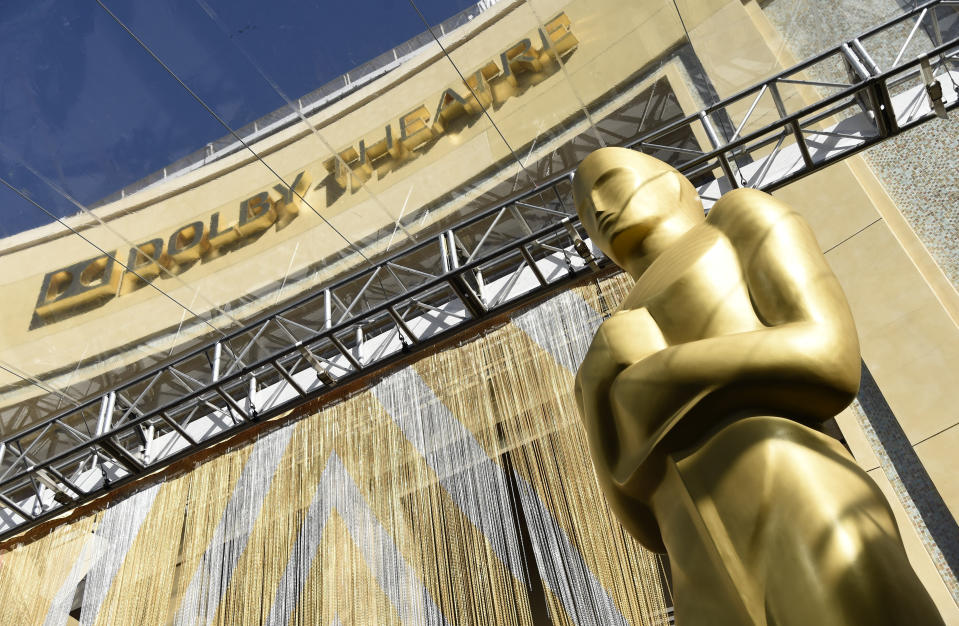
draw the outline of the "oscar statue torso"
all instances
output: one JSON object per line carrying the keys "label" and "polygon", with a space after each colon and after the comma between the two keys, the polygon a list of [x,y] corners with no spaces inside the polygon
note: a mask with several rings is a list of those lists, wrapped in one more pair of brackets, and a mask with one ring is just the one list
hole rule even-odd
{"label": "oscar statue torso", "polygon": [[[760,330],[763,326],[754,312],[737,254],[727,237],[712,224],[706,223],[693,228],[666,252],[655,260],[639,279],[610,321],[608,331],[622,338],[612,349],[618,352],[617,360],[632,365],[666,347],[713,337]],[[660,431],[668,429],[674,412],[659,403],[645,402],[649,398],[637,397],[637,386],[628,373],[628,366],[614,380],[610,392],[614,425],[621,453],[613,466],[616,476],[625,480],[645,455],[649,443],[656,441]],[[669,394],[664,380],[657,393]],[[614,326],[630,327],[626,332],[617,332]]]}

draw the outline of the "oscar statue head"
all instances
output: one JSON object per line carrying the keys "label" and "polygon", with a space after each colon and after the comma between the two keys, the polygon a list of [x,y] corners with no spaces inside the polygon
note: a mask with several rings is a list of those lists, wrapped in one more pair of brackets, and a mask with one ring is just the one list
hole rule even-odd
{"label": "oscar statue head", "polygon": [[696,190],[686,178],[671,166],[653,157],[630,149],[611,147],[595,151],[585,158],[577,169],[573,180],[574,200],[582,223],[593,242],[618,265],[637,278],[659,253],[690,229],[704,220],[704,210]]}

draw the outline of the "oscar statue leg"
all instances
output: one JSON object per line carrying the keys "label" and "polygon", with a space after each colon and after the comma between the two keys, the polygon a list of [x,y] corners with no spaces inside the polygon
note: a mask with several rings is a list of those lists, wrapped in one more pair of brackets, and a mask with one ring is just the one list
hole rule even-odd
{"label": "oscar statue leg", "polygon": [[691,451],[671,456],[663,482],[652,497],[652,504],[668,551],[673,574],[677,624],[684,626],[723,624],[756,624],[784,626],[821,626],[924,624],[943,624],[940,615],[909,564],[892,513],[877,486],[835,440],[791,421],[772,417],[755,417],[732,422]]}

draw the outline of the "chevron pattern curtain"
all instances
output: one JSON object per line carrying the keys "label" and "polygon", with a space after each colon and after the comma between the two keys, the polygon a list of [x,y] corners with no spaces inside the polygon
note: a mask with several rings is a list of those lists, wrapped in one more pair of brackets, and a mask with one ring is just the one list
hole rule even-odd
{"label": "chevron pattern curtain", "polygon": [[667,624],[670,604],[662,560],[633,542],[610,516],[596,484],[572,396],[573,374],[609,304],[619,302],[627,284],[621,276],[567,292],[464,344],[432,354],[380,380],[355,395],[116,502],[103,511],[63,524],[44,537],[11,549],[0,558],[0,624],[62,624],[76,618],[82,624]]}

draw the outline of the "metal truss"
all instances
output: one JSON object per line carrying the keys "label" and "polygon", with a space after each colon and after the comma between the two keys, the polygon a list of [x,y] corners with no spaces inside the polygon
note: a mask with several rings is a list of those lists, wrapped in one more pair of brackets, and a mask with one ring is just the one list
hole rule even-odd
{"label": "metal truss", "polygon": [[[298,300],[221,339],[122,384],[99,397],[58,413],[0,443],[0,539],[4,539],[271,417],[283,413],[513,307],[533,301],[610,266],[588,240],[577,219],[571,197],[571,172],[566,172],[471,217],[432,238]],[[935,0],[701,111],[625,144],[668,161],[693,180],[708,205],[728,189],[747,186],[771,191],[959,106],[956,79],[959,75],[959,0]],[[705,144],[698,149],[674,140],[691,132]]]}

